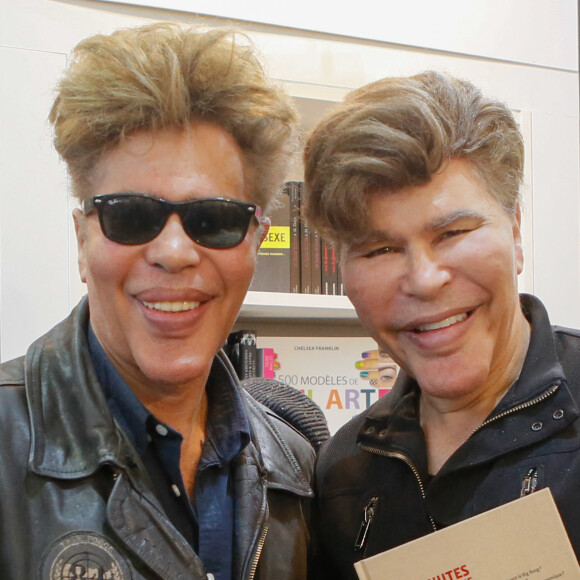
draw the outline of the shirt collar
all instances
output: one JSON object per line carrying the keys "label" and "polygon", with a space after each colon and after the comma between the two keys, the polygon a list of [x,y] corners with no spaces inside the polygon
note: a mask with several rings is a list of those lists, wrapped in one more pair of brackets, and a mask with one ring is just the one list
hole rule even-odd
{"label": "shirt collar", "polygon": [[[251,429],[244,403],[238,386],[226,370],[222,361],[215,357],[206,387],[208,396],[207,442],[199,467],[216,464],[222,465],[231,462],[246,446],[250,440]],[[148,425],[153,422],[160,423],[147,408],[142,404],[107,356],[89,324],[88,337],[89,350],[97,376],[112,414],[130,437],[140,456],[144,453],[148,444]]]}
{"label": "shirt collar", "polygon": [[245,448],[250,441],[251,433],[250,423],[240,389],[227,370],[220,358],[215,357],[207,384],[208,410],[207,438],[215,455],[210,452],[206,457],[202,457],[200,465],[204,464],[206,459],[220,464],[229,463]]}
{"label": "shirt collar", "polygon": [[153,417],[152,413],[143,405],[109,359],[89,324],[88,335],[89,350],[96,373],[104,393],[108,406],[113,416],[121,425],[124,430],[130,437],[136,449],[141,456],[148,446],[147,429],[147,422],[149,417]]}

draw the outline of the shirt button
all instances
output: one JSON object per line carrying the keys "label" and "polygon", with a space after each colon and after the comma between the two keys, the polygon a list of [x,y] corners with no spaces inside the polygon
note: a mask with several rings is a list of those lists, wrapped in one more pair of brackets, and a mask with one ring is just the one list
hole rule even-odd
{"label": "shirt button", "polygon": [[157,424],[155,428],[158,434],[162,436],[166,436],[168,433],[168,431],[166,427],[165,426],[161,424]]}
{"label": "shirt button", "polygon": [[177,485],[176,484],[172,484],[171,488],[176,497],[180,497],[181,495],[181,493]]}

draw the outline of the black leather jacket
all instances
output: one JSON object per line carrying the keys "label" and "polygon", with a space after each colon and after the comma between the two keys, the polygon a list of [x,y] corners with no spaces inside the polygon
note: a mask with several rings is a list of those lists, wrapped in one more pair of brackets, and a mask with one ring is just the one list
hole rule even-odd
{"label": "black leather jacket", "polygon": [[522,295],[523,310],[532,325],[531,341],[520,378],[506,394],[488,418],[452,456],[432,479],[428,477],[425,437],[417,417],[419,391],[416,382],[401,374],[393,391],[345,426],[321,450],[316,471],[320,524],[317,530],[317,562],[324,565],[314,568],[312,577],[356,580],[353,562],[386,550],[490,509],[538,489],[550,486],[576,553],[580,557],[580,425],[578,402],[580,398],[580,331],[551,326],[546,312],[539,299]]}
{"label": "black leather jacket", "polygon": [[[25,356],[0,366],[0,573],[1,580],[127,579],[206,579],[206,575],[198,557],[168,520],[155,496],[147,473],[124,431],[113,422],[93,368],[86,341],[88,310],[86,299],[61,323],[32,345]],[[314,451],[303,437],[245,393],[247,408],[253,430],[252,440],[237,460],[235,471],[234,579],[304,580],[309,539],[308,519]],[[224,379],[240,387],[226,358],[218,354]]]}

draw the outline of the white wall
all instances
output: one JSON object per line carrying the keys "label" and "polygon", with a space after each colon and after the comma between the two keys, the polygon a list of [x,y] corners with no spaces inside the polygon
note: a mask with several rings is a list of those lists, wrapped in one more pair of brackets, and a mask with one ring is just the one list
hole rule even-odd
{"label": "white wall", "polygon": [[33,339],[40,329],[49,328],[55,319],[64,317],[69,308],[68,276],[69,268],[69,248],[67,214],[66,177],[51,146],[49,132],[44,122],[51,100],[51,92],[55,77],[60,74],[66,59],[64,55],[47,52],[0,48],[0,67],[3,87],[1,100],[2,120],[0,127],[0,279],[1,298],[0,315],[1,347],[8,352],[20,345],[21,340]]}
{"label": "white wall", "polygon": [[[487,92],[506,101],[514,109],[522,111],[530,144],[528,174],[529,197],[527,218],[533,228],[526,237],[530,281],[525,284],[547,303],[553,322],[580,327],[580,232],[577,8],[574,0],[510,0],[508,16],[498,27],[498,12],[489,9],[499,0],[461,1],[462,10],[442,10],[458,0],[440,0],[438,12],[427,12],[435,2],[424,0],[421,24],[411,18],[405,3],[383,0],[379,4],[383,26],[374,28],[390,38],[390,43],[258,24],[242,23],[260,46],[271,74],[283,81],[296,96],[337,100],[349,89],[390,74],[410,74],[429,68],[442,69],[473,80]],[[25,352],[26,345],[63,317],[84,291],[76,273],[76,260],[65,171],[51,149],[46,121],[52,90],[73,45],[87,35],[153,20],[199,21],[201,17],[186,13],[86,0],[0,0],[0,285],[0,357],[2,361]],[[263,13],[259,7],[276,5],[258,0],[235,4],[246,8],[240,19]],[[234,17],[234,4],[213,2],[207,8],[217,14],[216,6]],[[355,3],[358,18],[373,0]],[[204,23],[224,23],[219,18],[203,17]],[[411,16],[417,14],[418,0],[413,0]],[[456,30],[450,46],[450,31]]]}
{"label": "white wall", "polygon": [[577,67],[577,47],[574,42],[576,21],[570,17],[575,8],[576,0],[486,0],[482,1],[450,0],[358,0],[354,3],[333,6],[327,2],[314,2],[310,0],[294,0],[290,2],[274,2],[262,0],[220,0],[100,0],[108,2],[157,7],[313,31],[449,52],[573,70]]}

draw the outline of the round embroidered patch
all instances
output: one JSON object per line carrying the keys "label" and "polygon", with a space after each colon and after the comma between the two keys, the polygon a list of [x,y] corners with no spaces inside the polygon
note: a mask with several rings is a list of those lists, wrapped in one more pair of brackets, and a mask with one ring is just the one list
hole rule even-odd
{"label": "round embroidered patch", "polygon": [[41,575],[41,580],[133,580],[133,575],[129,566],[124,558],[105,537],[95,532],[73,532],[60,538],[49,550],[43,560]]}

